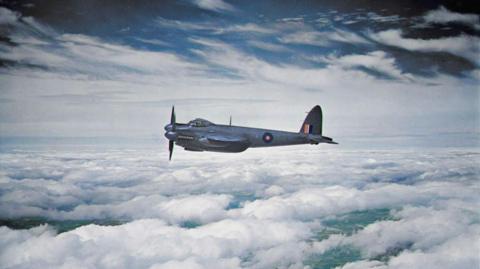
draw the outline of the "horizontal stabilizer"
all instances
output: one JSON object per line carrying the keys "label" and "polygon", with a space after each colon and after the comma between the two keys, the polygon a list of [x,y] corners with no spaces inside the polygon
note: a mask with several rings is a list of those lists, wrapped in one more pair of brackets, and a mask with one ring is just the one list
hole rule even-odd
{"label": "horizontal stabilizer", "polygon": [[334,144],[338,144],[337,142],[333,141],[333,139],[329,137],[323,136],[322,137],[322,141],[323,139],[324,143]]}
{"label": "horizontal stabilizer", "polygon": [[310,141],[311,141],[316,144],[320,143],[337,144],[338,144],[337,142],[333,141],[333,139],[329,137],[318,135],[310,135],[309,137]]}

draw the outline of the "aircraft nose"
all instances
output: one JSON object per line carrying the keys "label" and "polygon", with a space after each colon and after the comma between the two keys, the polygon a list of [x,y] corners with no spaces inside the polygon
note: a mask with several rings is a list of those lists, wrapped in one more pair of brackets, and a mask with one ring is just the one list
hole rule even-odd
{"label": "aircraft nose", "polygon": [[174,132],[168,131],[165,133],[165,137],[170,140],[176,140],[176,133]]}

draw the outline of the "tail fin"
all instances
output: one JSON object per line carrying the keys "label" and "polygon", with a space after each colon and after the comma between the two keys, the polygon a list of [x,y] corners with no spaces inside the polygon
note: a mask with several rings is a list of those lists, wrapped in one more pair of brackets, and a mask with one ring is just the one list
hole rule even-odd
{"label": "tail fin", "polygon": [[311,134],[322,135],[322,123],[323,119],[321,107],[317,104],[316,106],[312,108],[310,112],[309,112],[302,125],[300,131],[300,133]]}

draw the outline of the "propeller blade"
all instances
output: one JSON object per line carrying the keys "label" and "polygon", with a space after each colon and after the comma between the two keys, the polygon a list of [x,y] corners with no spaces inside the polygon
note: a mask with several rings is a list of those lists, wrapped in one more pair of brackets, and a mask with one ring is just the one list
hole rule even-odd
{"label": "propeller blade", "polygon": [[172,125],[172,130],[175,131],[176,119],[175,115],[174,106],[172,106],[171,118],[171,122],[170,122]]}
{"label": "propeller blade", "polygon": [[174,142],[173,140],[169,140],[169,161],[171,160],[174,146]]}

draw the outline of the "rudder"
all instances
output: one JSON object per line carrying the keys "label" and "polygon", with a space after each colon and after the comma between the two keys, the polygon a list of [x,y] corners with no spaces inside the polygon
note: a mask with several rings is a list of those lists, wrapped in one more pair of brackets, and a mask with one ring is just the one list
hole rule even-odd
{"label": "rudder", "polygon": [[316,106],[312,108],[310,112],[309,112],[302,125],[300,131],[300,133],[311,134],[322,135],[322,125],[323,117],[321,108],[318,104]]}

